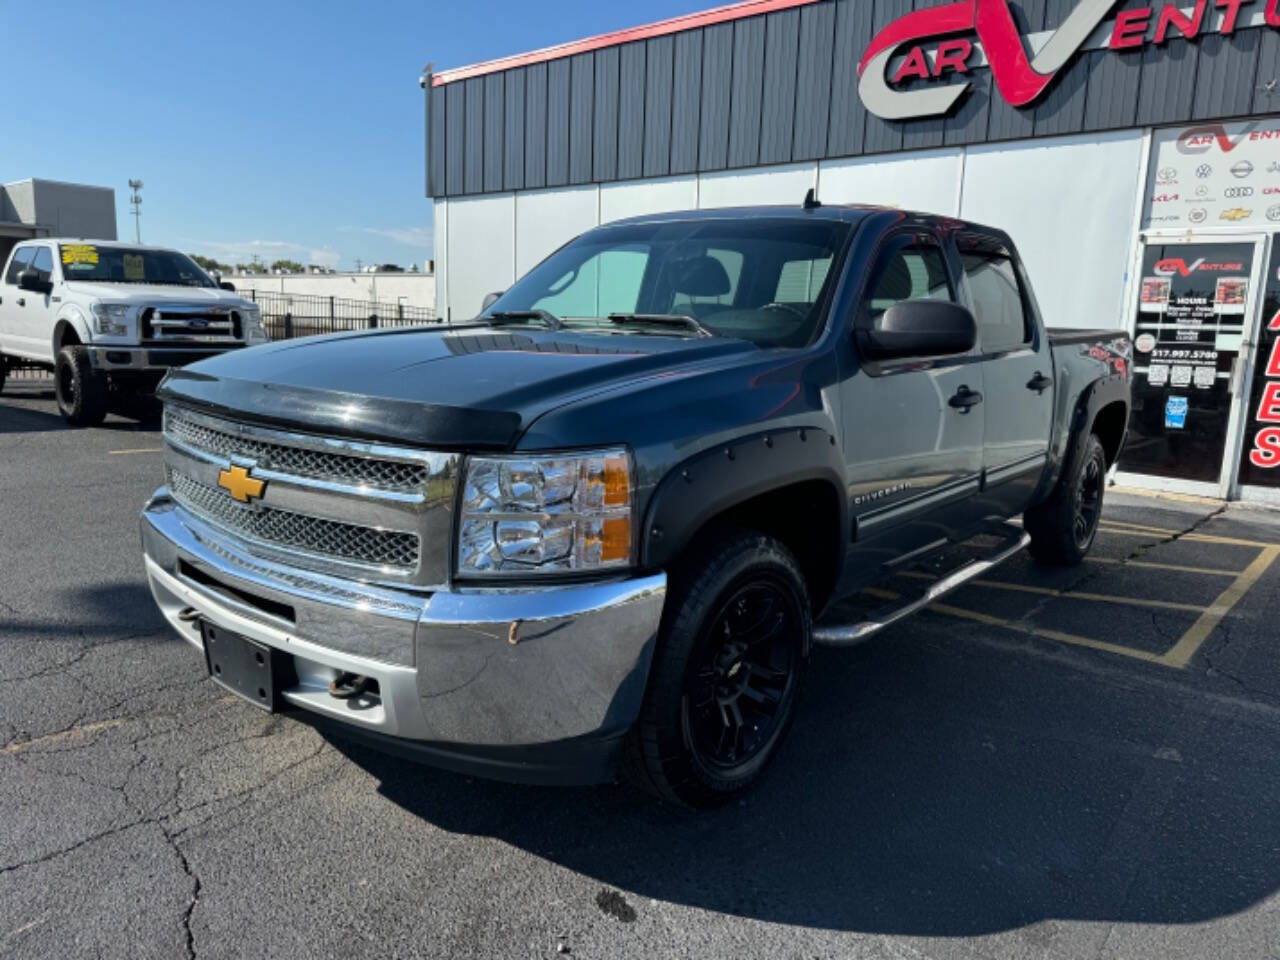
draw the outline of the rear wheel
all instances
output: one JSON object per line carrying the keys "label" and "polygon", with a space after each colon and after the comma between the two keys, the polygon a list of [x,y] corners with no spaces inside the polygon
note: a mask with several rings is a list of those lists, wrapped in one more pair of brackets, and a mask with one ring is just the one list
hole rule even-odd
{"label": "rear wheel", "polygon": [[92,426],[100,424],[106,416],[108,403],[108,384],[106,376],[92,367],[87,349],[81,345],[70,345],[62,347],[57,356],[55,366],[55,389],[58,406],[65,420],[73,426]]}
{"label": "rear wheel", "polygon": [[794,556],[778,541],[758,534],[732,533],[710,542],[670,597],[641,716],[628,741],[627,770],[634,783],[664,799],[693,808],[716,806],[742,792],[760,776],[785,736],[794,713],[810,648],[811,618],[806,585]]}
{"label": "rear wheel", "polygon": [[1093,545],[1102,513],[1107,465],[1105,452],[1097,435],[1090,434],[1066,469],[1048,500],[1027,511],[1024,517],[1024,527],[1031,538],[1030,551],[1034,559],[1047,565],[1068,566],[1080,563]]}

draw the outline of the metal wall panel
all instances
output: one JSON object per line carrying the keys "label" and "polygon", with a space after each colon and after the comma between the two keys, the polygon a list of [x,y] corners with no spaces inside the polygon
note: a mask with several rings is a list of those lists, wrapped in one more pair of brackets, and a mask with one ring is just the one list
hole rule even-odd
{"label": "metal wall panel", "polygon": [[504,176],[504,160],[503,149],[505,128],[504,127],[505,90],[504,74],[498,73],[484,77],[483,160],[483,188],[485,192],[496,192],[503,190]]}
{"label": "metal wall panel", "polygon": [[[876,30],[908,12],[937,5],[937,0],[819,0],[809,5],[683,31],[456,81],[429,91],[427,188],[436,197],[641,178],[821,159],[1228,118],[1280,110],[1280,93],[1265,86],[1280,77],[1280,34],[1268,27],[1240,28],[1230,37],[1208,32],[1191,42],[1181,37],[1133,51],[1089,50],[1066,67],[1032,108],[1012,108],[994,87],[989,67],[975,67],[966,75],[972,87],[949,116],[887,122],[866,113],[858,94],[857,64]],[[1015,0],[1009,9],[1023,35],[1058,27],[1076,0]],[[1120,0],[1117,9],[1144,7],[1149,0]]]}
{"label": "metal wall panel", "polygon": [[1205,119],[1249,112],[1256,87],[1255,73],[1258,64],[1262,30],[1236,30],[1231,36],[1210,34],[1200,38],[1198,69],[1192,111],[1194,119]]}
{"label": "metal wall panel", "polygon": [[570,87],[571,72],[569,60],[552,60],[548,65],[547,94],[547,186],[559,186],[568,183],[569,159]]}
{"label": "metal wall panel", "polygon": [[727,23],[705,28],[703,43],[703,78],[700,105],[699,156],[698,167],[700,171],[724,169],[728,162],[729,120],[733,66],[733,24]]}
{"label": "metal wall panel", "polygon": [[585,183],[593,180],[593,165],[594,53],[589,52],[574,56],[571,60],[569,144],[569,182],[574,183]]}
{"label": "metal wall panel", "polygon": [[755,165],[759,159],[765,31],[765,20],[761,17],[753,17],[734,22],[733,65],[729,119],[728,166],[735,167]]}
{"label": "metal wall panel", "polygon": [[668,35],[647,40],[646,89],[643,158],[643,176],[665,176],[670,170],[670,148],[671,144],[674,37]]}
{"label": "metal wall panel", "polygon": [[464,180],[466,193],[482,193],[484,184],[483,179],[484,95],[485,77],[475,77],[464,81],[465,93],[465,138],[464,155],[465,173]]}
{"label": "metal wall panel", "polygon": [[525,189],[543,187],[546,183],[547,92],[547,63],[528,66],[526,75],[525,170]]}
{"label": "metal wall panel", "polygon": [[600,49],[595,54],[594,85],[593,174],[596,181],[610,181],[617,177],[619,53],[618,47]]}
{"label": "metal wall panel", "polygon": [[446,181],[448,194],[453,195],[465,193],[465,86],[462,82],[445,87],[447,106],[446,122],[447,138],[445,145],[446,161]]}
{"label": "metal wall panel", "polygon": [[1172,41],[1162,46],[1148,46],[1143,53],[1143,64],[1139,90],[1137,121],[1139,125],[1153,125],[1181,122],[1189,118],[1196,81],[1198,48],[1185,41]]}
{"label": "metal wall panel", "polygon": [[1088,73],[1084,121],[1084,127],[1089,130],[1122,128],[1132,126],[1135,120],[1142,65],[1142,55],[1140,51],[1117,53],[1107,50],[1086,53],[1088,61],[1084,66]]}
{"label": "metal wall panel", "polygon": [[432,88],[430,95],[430,126],[428,146],[428,196],[442,196],[447,193],[446,178],[446,150],[448,142],[446,126],[447,94],[448,87],[441,86]]}
{"label": "metal wall panel", "polygon": [[517,68],[506,73],[504,124],[504,189],[509,190],[521,189],[524,185],[525,111],[526,86],[524,68]]}
{"label": "metal wall panel", "polygon": [[697,171],[698,165],[699,131],[703,53],[703,34],[700,29],[675,35],[670,158],[670,172],[674,174]]}
{"label": "metal wall panel", "polygon": [[828,146],[826,156],[831,157],[861,154],[863,150],[865,124],[867,112],[859,96],[857,66],[861,56],[872,36],[872,4],[863,0],[838,0],[836,7],[834,53]]}
{"label": "metal wall panel", "polygon": [[[865,122],[863,150],[868,153],[895,151],[902,148],[903,140],[903,123],[898,121],[886,121],[868,112]],[[871,36],[873,36],[890,23],[910,12],[913,6],[912,0],[871,0],[873,15]],[[856,56],[861,58],[861,49]]]}
{"label": "metal wall panel", "polygon": [[792,159],[817,159],[825,156],[831,119],[830,112],[836,7],[834,3],[826,2],[800,8],[797,79],[796,84],[792,149]]}
{"label": "metal wall panel", "polygon": [[791,160],[796,102],[800,13],[797,8],[769,14],[765,19],[766,26],[763,89],[759,151],[759,163],[779,163]]}
{"label": "metal wall panel", "polygon": [[617,175],[619,179],[628,179],[641,176],[643,168],[646,46],[643,42],[625,44],[620,49],[619,112]]}

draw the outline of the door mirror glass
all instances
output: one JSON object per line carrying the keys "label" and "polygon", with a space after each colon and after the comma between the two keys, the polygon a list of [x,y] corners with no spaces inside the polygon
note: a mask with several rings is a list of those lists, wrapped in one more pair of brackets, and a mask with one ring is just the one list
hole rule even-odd
{"label": "door mirror glass", "polygon": [[20,289],[36,293],[47,294],[51,293],[53,286],[52,282],[43,278],[39,272],[29,269],[21,271],[18,275],[18,285]]}
{"label": "door mirror glass", "polygon": [[860,350],[867,359],[878,360],[914,357],[934,357],[965,353],[972,349],[976,341],[977,328],[973,315],[967,308],[946,300],[904,300],[893,305],[882,314],[874,328],[859,330],[858,337]]}
{"label": "door mirror glass", "polygon": [[485,311],[502,296],[502,291],[488,293],[483,299],[480,313]]}

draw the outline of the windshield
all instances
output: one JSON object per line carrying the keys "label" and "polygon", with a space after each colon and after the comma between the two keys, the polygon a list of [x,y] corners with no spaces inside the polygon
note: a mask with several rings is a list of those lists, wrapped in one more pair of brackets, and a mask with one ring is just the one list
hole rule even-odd
{"label": "windshield", "polygon": [[60,256],[65,279],[69,281],[77,280],[101,283],[128,283],[206,287],[217,287],[209,276],[187,256],[174,251],[140,248],[105,247],[92,244],[60,244]]}
{"label": "windshield", "polygon": [[504,314],[506,321],[523,311],[544,311],[562,319],[569,328],[609,328],[614,332],[643,332],[695,336],[699,327],[669,322],[672,316],[689,316],[713,334],[749,340],[763,346],[804,346],[821,330],[827,288],[850,224],[836,220],[763,218],[652,223],[598,228],[569,243],[532,270],[486,310],[485,315]]}

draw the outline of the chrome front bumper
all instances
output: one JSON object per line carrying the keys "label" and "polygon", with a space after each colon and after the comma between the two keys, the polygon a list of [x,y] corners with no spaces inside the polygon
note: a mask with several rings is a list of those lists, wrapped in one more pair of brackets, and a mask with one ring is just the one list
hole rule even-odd
{"label": "chrome front bumper", "polygon": [[230,341],[224,344],[181,346],[93,346],[89,348],[91,365],[96,369],[107,371],[161,371],[222,354],[231,350],[244,348],[246,344],[239,341]]}
{"label": "chrome front bumper", "polygon": [[[280,691],[284,700],[372,737],[422,745],[423,760],[513,779],[598,780],[599,772],[545,769],[574,763],[574,745],[616,744],[638,717],[665,597],[665,573],[612,582],[525,589],[482,589],[427,593],[371,586],[279,565],[259,558],[177,506],[163,487],[144,508],[141,518],[142,543],[151,591],[168,622],[193,646],[204,649],[197,618],[283,651],[291,660],[297,680]],[[379,693],[346,701],[329,696],[328,683],[344,671],[375,679]]]}

